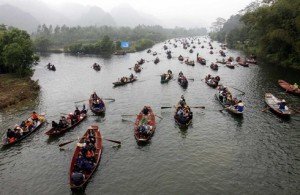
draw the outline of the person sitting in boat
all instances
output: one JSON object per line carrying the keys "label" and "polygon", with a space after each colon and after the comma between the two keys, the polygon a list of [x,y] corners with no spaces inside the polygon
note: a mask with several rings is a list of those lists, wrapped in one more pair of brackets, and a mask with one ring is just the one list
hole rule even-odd
{"label": "person sitting in boat", "polygon": [[71,180],[72,182],[75,186],[79,186],[84,182],[85,178],[85,176],[82,172],[82,170],[79,170],[75,165],[74,171],[71,176]]}
{"label": "person sitting in boat", "polygon": [[145,115],[148,115],[149,114],[149,110],[147,106],[144,106],[143,111],[142,109],[142,113]]}
{"label": "person sitting in boat", "polygon": [[87,112],[86,107],[85,109],[85,104],[83,104],[83,107],[81,111],[81,114],[86,114]]}
{"label": "person sitting in boat", "polygon": [[16,124],[14,127],[15,138],[19,139],[23,134],[23,132],[24,132],[22,128],[20,128],[20,126]]}
{"label": "person sitting in boat", "polygon": [[183,75],[182,71],[179,72],[179,77],[182,77]]}
{"label": "person sitting in boat", "polygon": [[131,80],[135,77],[134,76],[131,72],[130,78],[129,76],[130,80]]}
{"label": "person sitting in boat", "polygon": [[73,125],[73,120],[74,116],[73,118],[73,113],[69,113],[68,117],[67,115],[67,120],[69,124]]}
{"label": "person sitting in boat", "polygon": [[79,109],[78,108],[77,106],[74,112],[75,117],[76,116],[80,116],[81,113]]}
{"label": "person sitting in boat", "polygon": [[9,128],[7,131],[6,135],[7,135],[8,142],[10,143],[15,141],[16,137],[16,133]]}
{"label": "person sitting in boat", "polygon": [[34,126],[32,122],[28,120],[25,122],[26,129],[25,127],[25,129],[27,132],[31,130],[33,127]]}
{"label": "person sitting in boat", "polygon": [[170,76],[172,73],[172,72],[173,71],[169,70],[167,71]]}
{"label": "person sitting in boat", "polygon": [[38,122],[39,118],[38,114],[34,111],[31,116],[32,121],[36,123]]}
{"label": "person sitting in boat", "polygon": [[207,81],[212,78],[210,74],[208,74],[205,78],[206,82]]}
{"label": "person sitting in boat", "polygon": [[[87,150],[85,154],[85,158],[89,161],[95,163],[96,159],[95,160],[95,155],[94,151],[89,148],[87,148]],[[90,142],[89,144],[91,144]]]}
{"label": "person sitting in boat", "polygon": [[92,93],[91,97],[94,101],[95,100],[99,97],[98,96],[95,91],[94,93],[93,91],[93,95]]}
{"label": "person sitting in boat", "polygon": [[57,129],[58,129],[59,125],[54,121],[52,121],[51,125],[52,123],[52,128]]}
{"label": "person sitting in boat", "polygon": [[21,126],[20,124],[20,128],[25,129],[26,127],[25,121],[22,121]]}
{"label": "person sitting in boat", "polygon": [[234,106],[238,112],[243,112],[244,108],[244,102],[243,104],[242,100],[239,100],[237,104]]}
{"label": "person sitting in boat", "polygon": [[298,84],[296,83],[294,83],[293,88],[294,91],[298,90],[299,88]]}
{"label": "person sitting in boat", "polygon": [[279,103],[278,101],[279,109],[279,110],[284,111],[286,110],[286,102],[283,98]]}

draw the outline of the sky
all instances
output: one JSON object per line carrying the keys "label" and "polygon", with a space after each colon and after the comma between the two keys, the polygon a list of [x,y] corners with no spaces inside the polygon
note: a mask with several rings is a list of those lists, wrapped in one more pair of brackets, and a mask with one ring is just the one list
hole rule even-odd
{"label": "sky", "polygon": [[202,26],[209,27],[212,22],[214,22],[217,17],[221,17],[227,19],[232,15],[236,14],[240,10],[242,9],[254,0],[176,0],[178,1],[172,0],[49,0],[41,0],[46,3],[52,5],[57,6],[62,3],[76,3],[86,5],[95,5],[100,7],[108,12],[113,8],[121,4],[128,4],[134,8],[144,13],[149,14],[154,16],[162,22],[165,26],[172,27],[177,25],[182,27],[184,23],[189,25],[184,27],[196,27]]}

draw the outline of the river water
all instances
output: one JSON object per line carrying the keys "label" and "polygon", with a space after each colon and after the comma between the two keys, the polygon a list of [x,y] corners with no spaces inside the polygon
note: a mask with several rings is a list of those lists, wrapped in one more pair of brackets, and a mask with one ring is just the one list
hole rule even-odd
{"label": "river water", "polygon": [[[68,113],[74,111],[75,106],[74,102],[87,99],[94,90],[102,97],[115,98],[115,102],[108,103],[105,118],[94,116],[90,113],[86,121],[63,136],[51,140],[44,134],[50,126],[45,125],[38,131],[15,146],[0,151],[0,194],[71,194],[68,184],[68,170],[75,146],[75,142],[65,146],[65,150],[59,150],[58,144],[82,136],[90,124],[98,124],[104,137],[122,141],[122,145],[119,149],[109,142],[103,142],[104,147],[101,162],[86,189],[86,194],[254,194],[298,194],[300,189],[300,115],[293,115],[290,120],[282,120],[269,112],[260,112],[264,107],[264,93],[270,92],[279,97],[284,98],[295,107],[300,106],[300,98],[286,94],[277,86],[277,79],[284,79],[291,82],[299,82],[299,72],[284,70],[260,64],[245,68],[240,66],[232,70],[221,65],[217,73],[210,69],[209,64],[217,58],[221,59],[219,43],[213,42],[214,54],[210,56],[207,42],[203,48],[199,44],[192,55],[180,45],[176,49],[168,44],[176,58],[170,60],[166,58],[162,43],[156,45],[151,49],[158,52],[161,62],[156,65],[151,60],[156,58],[144,51],[123,56],[113,56],[109,58],[102,58],[98,56],[75,56],[64,54],[51,54],[41,57],[41,62],[35,68],[33,79],[38,80],[41,87],[40,95],[33,105],[27,105],[21,108],[8,110],[0,112],[0,128],[3,135],[6,129],[26,118],[32,111],[45,112],[48,121],[58,120],[60,113]],[[225,112],[218,112],[222,107],[214,97],[216,91],[201,81],[207,74],[220,75],[222,84],[240,89],[246,93],[242,98],[247,106],[242,119],[238,119]],[[133,135],[133,124],[129,122],[122,122],[120,114],[137,114],[144,105],[151,105],[155,113],[164,118],[158,123],[156,132],[150,143],[145,146],[138,146]],[[176,126],[173,117],[174,109],[160,110],[160,106],[171,106],[176,104],[182,94],[190,106],[205,106],[206,109],[192,109],[194,117],[192,126],[185,130],[181,130]],[[137,74],[140,81],[114,89],[112,83],[122,76],[128,76],[131,72],[130,67],[141,58],[151,61],[144,64],[142,72]],[[179,71],[196,80],[190,82],[188,87],[185,91],[174,81],[161,85],[159,75],[170,68],[177,78]],[[207,66],[197,64],[193,67],[180,63],[177,58],[181,54],[195,60],[197,52],[207,59]],[[96,72],[90,67],[95,61],[103,66],[101,72]],[[57,72],[48,71],[45,66],[49,62],[56,64]],[[226,55],[235,57],[242,54],[236,51],[228,50]],[[231,89],[234,95],[239,91]]]}

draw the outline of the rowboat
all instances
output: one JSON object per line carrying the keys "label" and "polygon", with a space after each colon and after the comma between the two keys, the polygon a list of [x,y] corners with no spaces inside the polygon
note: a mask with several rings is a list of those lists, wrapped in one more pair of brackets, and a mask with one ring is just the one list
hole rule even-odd
{"label": "rowboat", "polygon": [[210,68],[213,70],[218,70],[218,65],[213,63],[210,65]]}
{"label": "rowboat", "polygon": [[93,99],[94,98],[90,97],[89,102],[89,106],[92,112],[96,115],[101,115],[105,114],[106,109],[105,104],[101,98],[97,97],[96,99],[97,103],[99,101],[98,105],[100,105],[100,107],[95,107],[97,106],[93,105]]}
{"label": "rowboat", "polygon": [[245,62],[239,61],[238,60],[238,64],[244,67],[249,67],[249,64],[244,61]]}
{"label": "rowboat", "polygon": [[180,55],[178,58],[179,61],[183,61],[184,60],[183,56]]}
{"label": "rowboat", "polygon": [[179,103],[176,107],[175,114],[174,113],[174,118],[176,123],[179,127],[180,128],[188,128],[188,127],[192,122],[193,116],[193,112],[190,111],[188,117],[179,116],[181,115],[178,113],[180,106],[180,105]]}
{"label": "rowboat", "polygon": [[231,62],[227,62],[226,65],[228,68],[233,69],[235,68],[235,65],[230,63]]}
{"label": "rowboat", "polygon": [[265,102],[270,108],[270,110],[276,114],[281,117],[290,117],[291,113],[291,112],[286,105],[285,108],[286,106],[285,110],[280,110],[279,107],[278,102],[279,104],[280,100],[270,93],[266,93],[265,96]]}
{"label": "rowboat", "polygon": [[149,106],[145,106],[148,110],[148,114],[146,115],[143,113],[144,109],[138,114],[134,125],[134,135],[138,143],[145,143],[149,141],[153,135],[156,129],[156,126],[155,115],[153,112],[152,108]]}
{"label": "rowboat", "polygon": [[183,76],[179,77],[178,78],[178,82],[181,87],[186,88],[188,87],[188,80]]}
{"label": "rowboat", "polygon": [[217,82],[213,79],[207,79],[209,80],[205,80],[205,83],[209,86],[213,88],[216,88],[218,86],[218,82]]}
{"label": "rowboat", "polygon": [[88,139],[89,135],[89,131],[91,131],[94,136],[95,140],[95,145],[94,143],[95,149],[94,155],[95,161],[94,165],[93,163],[93,168],[88,172],[84,170],[81,172],[84,174],[84,178],[81,184],[75,185],[75,184],[72,180],[72,175],[76,170],[76,162],[79,155],[82,149],[81,144],[78,144],[75,149],[73,157],[71,161],[69,172],[69,184],[72,191],[77,191],[84,190],[88,182],[98,166],[100,162],[102,153],[102,139],[100,131],[98,126],[94,125],[93,125],[88,128],[88,129],[79,142],[84,143],[87,137]]}
{"label": "rowboat", "polygon": [[197,57],[197,62],[201,64],[202,65],[206,65],[206,60],[205,59],[201,57]]}
{"label": "rowboat", "polygon": [[195,66],[195,62],[192,60],[190,61],[186,60],[185,63],[186,65]]}
{"label": "rowboat", "polygon": [[159,58],[157,58],[154,60],[154,64],[156,64],[160,62]]}
{"label": "rowboat", "polygon": [[240,112],[232,105],[225,104],[223,101],[221,101],[219,93],[216,93],[215,96],[216,98],[223,107],[225,111],[226,110],[230,113],[237,116],[243,116],[243,112]]}
{"label": "rowboat", "polygon": [[136,80],[137,82],[137,77],[133,77],[132,79],[128,78],[127,79],[127,80],[123,82],[119,81],[113,83],[114,87],[126,85],[126,84],[135,82]]}
{"label": "rowboat", "polygon": [[137,73],[141,72],[141,68],[142,69],[140,65],[136,64],[134,67],[134,71]]}
{"label": "rowboat", "polygon": [[[7,139],[6,135],[4,136],[2,140],[3,146],[4,147],[10,146],[15,144],[26,138],[33,133],[39,129],[44,123],[46,121],[44,116],[40,114],[38,122],[27,132],[23,132],[23,135],[22,135],[18,138],[13,141],[10,142],[8,138]],[[30,118],[26,119],[32,122],[31,116]]]}
{"label": "rowboat", "polygon": [[300,90],[299,88],[297,89],[294,88],[294,86],[287,82],[283,80],[278,80],[278,84],[281,85],[279,86],[286,90],[286,92],[296,95],[300,96]]}
{"label": "rowboat", "polygon": [[[169,73],[161,75],[161,83],[167,83],[171,80],[173,79],[173,74],[172,73]],[[166,77],[168,74],[168,78]]]}
{"label": "rowboat", "polygon": [[79,120],[77,122],[72,125],[71,124],[70,122],[67,127],[58,129],[59,128],[52,128],[46,132],[44,133],[47,135],[52,137],[56,136],[61,135],[74,128],[78,125],[85,119],[86,119],[87,115],[88,114],[83,113],[81,114],[80,115]]}

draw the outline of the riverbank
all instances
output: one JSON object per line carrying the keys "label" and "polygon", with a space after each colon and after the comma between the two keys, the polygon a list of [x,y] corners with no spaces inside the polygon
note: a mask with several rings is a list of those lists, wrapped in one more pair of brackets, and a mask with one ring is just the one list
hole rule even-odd
{"label": "riverbank", "polygon": [[30,77],[20,78],[14,75],[10,74],[0,74],[0,109],[2,109],[27,101],[35,99],[38,95],[40,87],[39,86],[37,81],[33,81]]}

